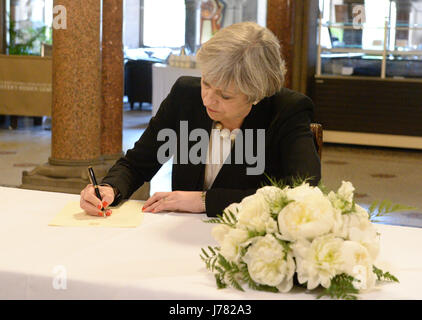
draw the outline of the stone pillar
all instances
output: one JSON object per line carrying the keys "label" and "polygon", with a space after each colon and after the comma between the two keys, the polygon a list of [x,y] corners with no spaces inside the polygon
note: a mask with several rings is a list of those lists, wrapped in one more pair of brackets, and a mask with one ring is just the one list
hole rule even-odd
{"label": "stone pillar", "polygon": [[224,18],[222,26],[223,28],[233,24],[235,23],[235,0],[229,0],[225,1],[226,5],[225,9]]}
{"label": "stone pillar", "polygon": [[224,16],[223,27],[226,27],[233,24],[244,21],[243,20],[243,7],[245,4],[245,0],[226,0],[225,2],[226,4]]}
{"label": "stone pillar", "polygon": [[52,122],[52,152],[50,160],[50,164],[58,164],[98,162],[101,155],[101,82],[100,37],[100,0],[55,0],[54,5],[62,5],[66,8],[67,16],[67,29],[53,29],[53,99]]}
{"label": "stone pillar", "polygon": [[[286,63],[287,72],[286,75],[285,87],[292,88],[292,73],[293,65],[294,35],[295,29],[294,18],[296,1],[286,0],[268,0],[267,5],[267,27],[276,35],[280,42],[281,46],[281,54]],[[301,3],[296,5],[302,5]]]}
{"label": "stone pillar", "polygon": [[109,166],[104,164],[101,155],[101,68],[100,45],[100,24],[101,0],[54,0],[54,6],[62,5],[66,10],[61,12],[62,19],[66,19],[66,28],[53,28],[53,70],[52,145],[51,156],[47,164],[42,165],[29,172],[23,172],[22,188],[64,192],[77,193],[88,183],[87,166],[93,165],[99,180],[106,174]]}
{"label": "stone pillar", "polygon": [[122,30],[123,24],[123,0],[103,0],[102,44],[102,97],[101,120],[101,153],[105,159],[110,160],[117,159],[122,156],[122,132],[123,110],[123,88],[124,78],[123,55]]}
{"label": "stone pillar", "polygon": [[200,12],[201,0],[185,0],[186,11],[185,22],[185,47],[186,53],[190,55],[195,53],[200,44]]}
{"label": "stone pillar", "polygon": [[[122,148],[123,59],[122,46],[122,0],[103,0],[103,64],[100,51],[100,26],[101,0],[54,0],[54,6],[61,5],[66,8],[66,29],[54,29],[53,34],[53,101],[52,124],[52,152],[49,162],[36,168],[30,172],[23,171],[21,188],[72,193],[78,194],[89,182],[87,171],[89,165],[93,165],[99,183],[115,162],[113,158],[121,156]],[[146,183],[130,198],[144,200],[149,197],[149,184]]]}
{"label": "stone pillar", "polygon": [[0,54],[5,54],[6,50],[6,29],[7,31],[6,24],[6,18],[5,20],[6,14],[5,0],[0,0]]}
{"label": "stone pillar", "polygon": [[235,2],[234,19],[234,23],[238,23],[243,21],[243,11],[246,0],[238,0]]}
{"label": "stone pillar", "polygon": [[[5,4],[5,0],[0,0],[0,54],[5,54],[6,52],[6,29],[7,31],[6,24],[5,15],[6,11]],[[0,125],[4,123],[6,118],[5,119],[5,115],[0,115]]]}

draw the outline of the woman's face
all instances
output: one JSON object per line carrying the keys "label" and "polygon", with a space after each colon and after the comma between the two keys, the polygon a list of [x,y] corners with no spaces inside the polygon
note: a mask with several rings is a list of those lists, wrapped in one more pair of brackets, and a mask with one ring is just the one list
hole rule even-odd
{"label": "woman's face", "polygon": [[207,113],[212,120],[221,122],[225,128],[232,130],[240,127],[244,119],[249,113],[252,107],[252,103],[249,103],[246,95],[240,92],[233,86],[231,86],[224,90],[214,86],[202,77],[201,82],[201,94],[203,103],[206,108]]}

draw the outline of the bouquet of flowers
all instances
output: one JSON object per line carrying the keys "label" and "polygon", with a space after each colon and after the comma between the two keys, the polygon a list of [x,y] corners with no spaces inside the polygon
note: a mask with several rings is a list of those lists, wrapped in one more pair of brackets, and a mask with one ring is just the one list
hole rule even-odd
{"label": "bouquet of flowers", "polygon": [[375,216],[409,208],[386,201],[372,204],[368,211],[356,204],[353,198],[355,190],[352,183],[343,181],[337,192],[332,191],[328,192],[321,184],[317,187],[310,186],[306,180],[291,187],[272,181],[273,185],[260,188],[255,194],[245,198],[239,203],[234,203],[227,207],[221,215],[205,222],[219,224],[212,229],[212,235],[220,246],[202,249],[201,257],[210,271],[214,273],[218,289],[230,286],[243,291],[242,285],[247,284],[251,289],[275,292],[287,292],[292,289],[294,283],[312,290],[322,286],[323,290],[319,297],[326,295],[333,298],[354,299],[360,291],[372,289],[377,280],[398,282],[396,277],[377,268],[374,263],[379,252],[379,235],[370,220]]}

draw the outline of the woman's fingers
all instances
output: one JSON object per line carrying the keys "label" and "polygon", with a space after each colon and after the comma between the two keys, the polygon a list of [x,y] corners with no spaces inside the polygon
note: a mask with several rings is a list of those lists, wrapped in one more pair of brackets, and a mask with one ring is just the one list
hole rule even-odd
{"label": "woman's fingers", "polygon": [[100,212],[101,214],[101,208],[100,203],[96,202],[93,203],[86,199],[91,199],[90,192],[92,192],[91,188],[93,189],[92,185],[88,185],[86,188],[81,191],[80,202],[80,207],[87,213],[91,215],[99,215]]}
{"label": "woman's fingers", "polygon": [[110,204],[114,202],[114,191],[112,187],[106,186],[99,186],[100,193],[102,198],[102,206],[103,208],[107,208]]}
{"label": "woman's fingers", "polygon": [[199,213],[204,212],[204,206],[202,198],[202,192],[194,191],[175,191],[169,192],[156,193],[149,199],[145,203],[143,207],[143,212],[151,212],[153,213],[167,211],[190,212],[195,213]]}
{"label": "woman's fingers", "polygon": [[154,213],[174,210],[174,200],[169,197],[171,196],[166,196],[168,197],[164,197],[152,204],[146,211]]}
{"label": "woman's fingers", "polygon": [[96,196],[94,187],[91,185],[86,188],[86,191],[84,195],[84,200],[90,203],[96,207],[100,210],[101,210],[102,206],[102,201]]}
{"label": "woman's fingers", "polygon": [[170,192],[157,192],[145,202],[143,206],[143,211],[145,211],[150,212],[153,207],[154,209],[157,205],[156,203],[162,199],[167,197],[172,193]]}
{"label": "woman's fingers", "polygon": [[112,188],[107,186],[105,187],[100,187],[100,193],[104,201],[101,201],[96,195],[94,187],[91,185],[87,185],[81,192],[80,207],[90,215],[100,216],[107,215],[111,215],[111,210],[102,211],[102,209],[107,207],[111,203],[114,201],[114,192]]}
{"label": "woman's fingers", "polygon": [[82,200],[81,203],[80,207],[87,213],[90,215],[99,216],[105,215],[104,214],[104,212],[100,210],[96,207],[94,206],[90,203]]}

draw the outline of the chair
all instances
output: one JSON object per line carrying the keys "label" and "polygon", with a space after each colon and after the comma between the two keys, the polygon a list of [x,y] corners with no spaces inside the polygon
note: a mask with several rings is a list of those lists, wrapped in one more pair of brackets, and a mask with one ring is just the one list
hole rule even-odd
{"label": "chair", "polygon": [[310,126],[311,130],[313,134],[314,144],[315,142],[316,149],[321,160],[322,156],[323,138],[323,129],[321,124],[317,123],[311,123]]}
{"label": "chair", "polygon": [[139,102],[142,108],[142,102],[152,103],[152,64],[158,62],[154,60],[129,60],[125,63],[124,68],[124,93],[128,98],[130,105],[131,110],[133,110],[134,104],[135,102]]}

